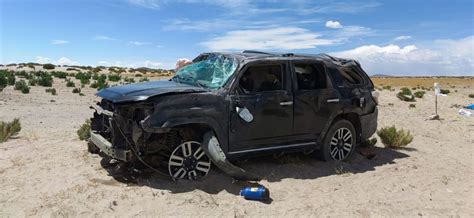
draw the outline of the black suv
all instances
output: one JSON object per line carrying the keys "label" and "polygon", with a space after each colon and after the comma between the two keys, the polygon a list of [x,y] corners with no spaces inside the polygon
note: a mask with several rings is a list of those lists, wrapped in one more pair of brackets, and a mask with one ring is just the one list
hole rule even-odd
{"label": "black suv", "polygon": [[257,179],[255,176],[230,163],[231,160],[275,153],[302,151],[307,152],[315,151],[324,160],[345,160],[353,153],[357,144],[371,136],[377,129],[377,109],[378,93],[374,92],[374,86],[357,61],[337,58],[324,54],[314,55],[278,54],[253,51],[246,51],[239,53],[203,53],[193,60],[193,63],[178,70],[172,79],[119,86],[104,89],[96,93],[102,100],[92,107],[95,111],[91,125],[91,136],[87,150],[93,153],[101,152],[115,159],[127,162],[140,162],[159,173],[168,175],[175,179],[185,178],[193,180],[206,176],[211,167],[211,162],[226,173],[237,179]]}

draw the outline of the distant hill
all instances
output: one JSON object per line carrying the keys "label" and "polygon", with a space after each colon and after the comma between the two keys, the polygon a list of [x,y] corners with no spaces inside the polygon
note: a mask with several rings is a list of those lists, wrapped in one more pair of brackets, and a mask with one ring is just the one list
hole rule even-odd
{"label": "distant hill", "polygon": [[373,74],[375,75],[370,75],[370,77],[394,77],[392,75],[378,74]]}

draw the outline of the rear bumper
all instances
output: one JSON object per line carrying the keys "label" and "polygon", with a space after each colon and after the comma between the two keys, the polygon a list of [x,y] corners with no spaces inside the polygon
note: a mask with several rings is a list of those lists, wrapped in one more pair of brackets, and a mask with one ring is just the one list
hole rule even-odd
{"label": "rear bumper", "polygon": [[375,109],[372,113],[360,116],[361,128],[361,134],[362,140],[368,139],[370,137],[375,133],[377,129],[378,109],[376,106]]}
{"label": "rear bumper", "polygon": [[130,150],[125,150],[121,149],[113,148],[112,144],[109,141],[99,134],[94,132],[95,131],[91,131],[91,135],[90,142],[91,142],[99,148],[101,152],[102,152],[106,155],[115,159],[121,160],[124,161],[130,161],[131,159],[131,154]]}

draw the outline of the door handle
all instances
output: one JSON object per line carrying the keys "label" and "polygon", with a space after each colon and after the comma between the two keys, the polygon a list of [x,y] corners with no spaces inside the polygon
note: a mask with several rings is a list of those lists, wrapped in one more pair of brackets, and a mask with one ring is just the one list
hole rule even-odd
{"label": "door handle", "polygon": [[286,106],[294,104],[293,103],[293,101],[289,101],[285,102],[280,102],[281,107],[282,106]]}
{"label": "door handle", "polygon": [[338,98],[334,98],[332,99],[327,99],[326,102],[331,103],[339,102],[340,99]]}

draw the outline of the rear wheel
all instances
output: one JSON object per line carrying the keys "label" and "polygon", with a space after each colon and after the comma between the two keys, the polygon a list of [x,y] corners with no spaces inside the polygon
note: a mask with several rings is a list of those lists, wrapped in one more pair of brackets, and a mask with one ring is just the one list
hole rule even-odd
{"label": "rear wheel", "polygon": [[346,120],[336,120],[330,128],[325,137],[321,151],[320,156],[325,161],[333,161],[331,160],[342,161],[347,160],[347,158],[351,156],[355,149],[356,138],[355,129],[352,124],[352,123]]}

